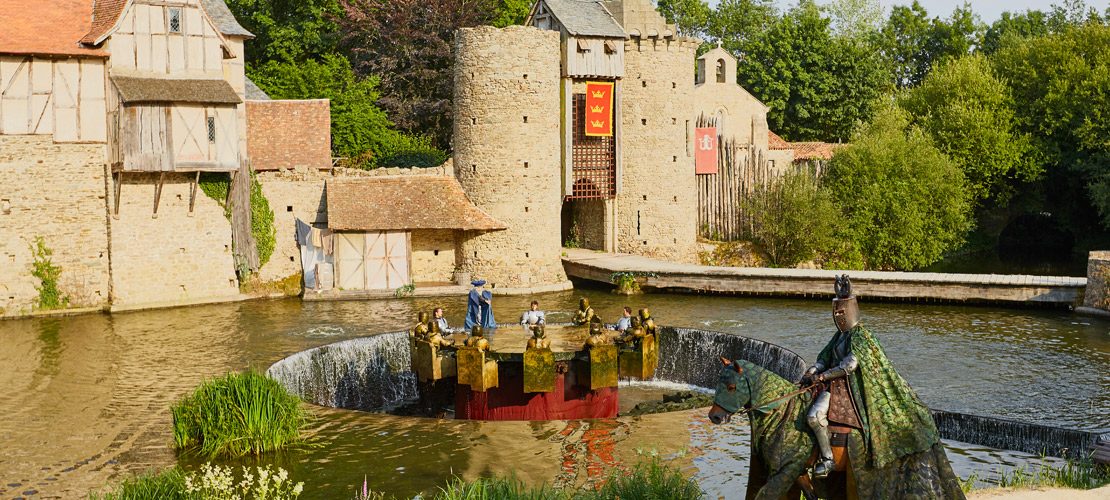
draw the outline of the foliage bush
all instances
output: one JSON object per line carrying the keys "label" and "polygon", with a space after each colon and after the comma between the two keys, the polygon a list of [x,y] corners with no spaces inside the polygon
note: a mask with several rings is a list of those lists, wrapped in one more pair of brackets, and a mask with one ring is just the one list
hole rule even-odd
{"label": "foliage bush", "polygon": [[387,134],[385,139],[379,144],[369,165],[374,168],[395,167],[436,167],[444,163],[448,157],[447,153],[435,147],[432,143],[432,139],[427,136],[414,136],[394,131]]}
{"label": "foliage bush", "polygon": [[52,263],[52,257],[53,251],[47,246],[43,237],[37,236],[31,246],[31,250],[33,258],[31,275],[38,279],[40,283],[34,286],[38,292],[37,307],[42,310],[47,310],[68,307],[70,298],[62,293],[58,286],[58,280],[62,272],[62,268]]}
{"label": "foliage bush", "polygon": [[552,488],[546,484],[535,487],[529,487],[516,477],[502,478],[482,478],[468,482],[457,478],[453,480],[436,495],[437,500],[517,499],[538,500],[608,500],[613,499],[636,500],[662,499],[673,500],[689,500],[702,499],[703,495],[695,480],[685,477],[677,470],[661,463],[657,460],[637,464],[629,471],[616,470],[611,473],[602,487],[597,490],[563,490]]}
{"label": "foliage bush", "polygon": [[886,104],[871,123],[859,129],[848,146],[835,152],[823,183],[845,215],[846,223],[838,239],[855,247],[849,253],[857,251],[868,268],[887,270],[914,270],[936,262],[947,252],[958,247],[972,226],[970,197],[963,174],[918,128],[910,126],[907,112]]}
{"label": "foliage bush", "polygon": [[194,497],[186,493],[185,486],[185,473],[180,469],[175,467],[158,473],[149,472],[126,479],[109,492],[103,495],[91,494],[90,499],[96,500],[188,500]]}
{"label": "foliage bush", "polygon": [[299,398],[289,393],[277,382],[254,370],[243,373],[233,373],[204,383],[190,395],[185,397],[171,407],[175,447],[180,451],[194,453],[207,458],[222,456],[235,457],[260,454],[288,447],[301,441],[300,433],[309,418]]}
{"label": "foliage bush", "polygon": [[[274,224],[274,214],[262,190],[262,186],[256,175],[251,173],[251,231],[256,243],[260,266],[265,265],[271,257],[276,246],[276,228]],[[225,218],[231,219],[231,208],[228,204],[231,180],[228,175],[220,173],[202,173],[199,184],[200,189],[209,197],[217,202],[224,210]]]}
{"label": "foliage bush", "polygon": [[781,267],[793,267],[799,263],[817,258],[819,251],[831,248],[834,237],[833,229],[841,222],[838,209],[828,192],[819,188],[815,175],[806,169],[795,169],[766,185],[758,188],[741,203],[741,208],[751,221],[747,237],[758,244],[766,253],[772,266]]}

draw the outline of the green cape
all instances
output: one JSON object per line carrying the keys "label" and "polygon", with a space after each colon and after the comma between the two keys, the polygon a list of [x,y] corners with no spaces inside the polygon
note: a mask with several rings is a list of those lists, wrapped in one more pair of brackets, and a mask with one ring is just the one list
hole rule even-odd
{"label": "green cape", "polygon": [[[895,371],[876,338],[863,326],[857,326],[852,330],[851,349],[859,364],[858,369],[849,376],[849,383],[853,398],[860,413],[871,467],[882,468],[905,456],[928,450],[939,441],[939,435],[930,411],[920,400],[903,378]],[[831,359],[834,347],[845,333],[837,332],[817,357],[828,369],[833,366]]]}

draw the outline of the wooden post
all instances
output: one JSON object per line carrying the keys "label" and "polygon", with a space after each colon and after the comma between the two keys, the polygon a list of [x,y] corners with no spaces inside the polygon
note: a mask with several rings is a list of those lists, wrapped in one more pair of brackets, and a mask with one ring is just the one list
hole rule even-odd
{"label": "wooden post", "polygon": [[121,171],[116,173],[113,179],[114,188],[113,197],[113,218],[118,220],[119,216],[120,193],[122,186],[122,181],[123,171]]}
{"label": "wooden post", "polygon": [[159,175],[157,183],[155,187],[155,192],[154,207],[153,211],[152,218],[157,219],[158,215],[158,211],[159,205],[164,183],[164,178],[165,172],[159,172]]}
{"label": "wooden post", "polygon": [[257,272],[260,266],[257,246],[251,231],[251,181],[250,168],[248,162],[242,161],[238,170],[232,173],[230,188],[227,202],[231,209],[232,239],[236,267],[241,279],[246,278],[245,274]]}
{"label": "wooden post", "polygon": [[199,178],[202,172],[197,171],[194,179],[190,189],[189,216],[194,216],[195,201],[199,185]]}

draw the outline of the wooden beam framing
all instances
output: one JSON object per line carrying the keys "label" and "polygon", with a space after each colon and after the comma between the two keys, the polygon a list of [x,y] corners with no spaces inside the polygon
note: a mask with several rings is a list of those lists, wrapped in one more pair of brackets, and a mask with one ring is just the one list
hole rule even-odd
{"label": "wooden beam framing", "polygon": [[114,219],[119,219],[119,210],[121,191],[123,180],[122,181],[123,171],[118,171],[113,177],[113,208],[112,215]]}
{"label": "wooden beam framing", "polygon": [[158,180],[155,189],[155,195],[153,213],[152,218],[157,219],[158,215],[158,210],[161,196],[164,184],[164,180],[165,172],[159,172]]}
{"label": "wooden beam framing", "polygon": [[189,214],[190,217],[194,215],[195,202],[199,185],[199,180],[201,172],[197,171],[195,176],[193,182],[190,187]]}

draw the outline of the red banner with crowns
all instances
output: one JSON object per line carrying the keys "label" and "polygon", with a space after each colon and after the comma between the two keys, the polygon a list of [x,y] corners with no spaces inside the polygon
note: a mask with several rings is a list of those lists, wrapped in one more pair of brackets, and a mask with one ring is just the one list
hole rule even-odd
{"label": "red banner with crowns", "polygon": [[614,82],[587,82],[586,86],[584,132],[586,136],[613,136],[612,116]]}

